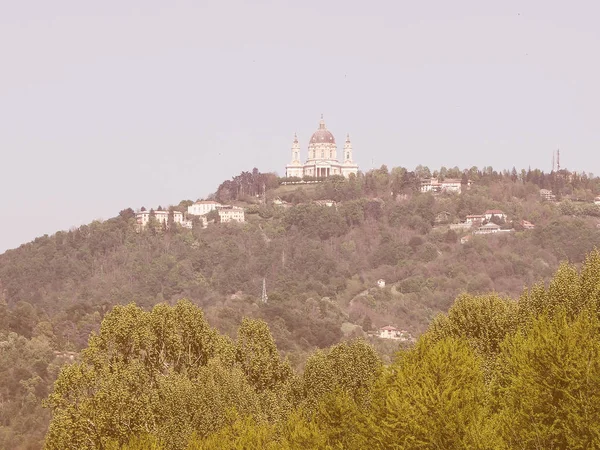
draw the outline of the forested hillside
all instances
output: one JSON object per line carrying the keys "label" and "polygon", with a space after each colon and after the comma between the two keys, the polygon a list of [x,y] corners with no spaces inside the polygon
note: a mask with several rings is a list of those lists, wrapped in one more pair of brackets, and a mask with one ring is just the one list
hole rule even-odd
{"label": "forested hillside", "polygon": [[533,448],[553,449],[598,448],[600,444],[600,252],[591,253],[580,272],[572,265],[562,265],[547,288],[537,284],[516,301],[493,294],[481,296],[462,295],[445,315],[438,316],[413,348],[398,352],[392,364],[385,366],[371,346],[362,340],[351,340],[311,354],[301,375],[280,357],[267,325],[261,320],[243,319],[234,341],[209,326],[197,305],[181,300],[173,308],[163,303],[146,312],[134,305],[118,306],[105,317],[99,334],[92,337],[81,361],[63,368],[47,404],[54,412],[46,442],[47,449],[171,449],[412,449],[496,449]]}
{"label": "forested hillside", "polygon": [[[580,264],[588,251],[600,245],[600,208],[592,203],[600,191],[598,178],[581,174],[528,171],[495,172],[491,168],[462,171],[444,168],[432,174],[423,166],[414,170],[381,168],[347,180],[333,177],[321,183],[283,184],[273,174],[245,173],[221,184],[213,195],[217,200],[246,207],[246,224],[214,224],[189,230],[174,226],[167,230],[152,228],[138,233],[133,208],[124,209],[115,218],[43,237],[0,256],[0,356],[3,362],[0,377],[0,448],[39,448],[50,416],[40,403],[49,393],[60,366],[86,346],[91,332],[99,330],[102,319],[116,305],[133,302],[145,310],[163,302],[173,305],[183,297],[201,308],[209,325],[235,339],[244,316],[266,321],[279,351],[288,358],[290,367],[301,372],[310,353],[391,323],[416,335],[423,333],[437,313],[446,312],[460,293],[479,294],[490,292],[517,297],[525,287],[550,278],[563,259]],[[514,228],[514,232],[476,236],[463,245],[460,240],[468,231],[452,230],[449,225],[490,209],[500,209],[508,215],[501,227]],[[462,194],[419,193],[419,179],[430,176],[464,179]],[[398,347],[370,337],[384,363],[389,363],[391,352]],[[540,198],[540,188],[552,190],[558,201],[549,203]],[[266,304],[259,301],[264,278],[270,298]],[[330,208],[313,202],[323,198],[337,202]],[[523,219],[535,224],[535,229],[525,230],[519,225]],[[172,207],[185,212],[190,199]],[[377,288],[377,279],[385,279],[386,288]]]}

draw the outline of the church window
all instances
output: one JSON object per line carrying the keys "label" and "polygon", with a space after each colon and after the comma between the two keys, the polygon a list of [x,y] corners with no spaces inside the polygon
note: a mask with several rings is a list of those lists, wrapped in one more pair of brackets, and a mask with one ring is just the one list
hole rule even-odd
{"label": "church window", "polygon": [[324,150],[322,150],[321,153],[321,158],[324,158]]}
{"label": "church window", "polygon": [[350,160],[350,154],[348,151],[346,158],[348,160]]}

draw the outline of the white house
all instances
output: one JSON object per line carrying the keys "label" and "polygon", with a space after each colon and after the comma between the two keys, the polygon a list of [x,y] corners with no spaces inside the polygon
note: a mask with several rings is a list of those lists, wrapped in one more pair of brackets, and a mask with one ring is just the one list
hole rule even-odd
{"label": "white house", "polygon": [[484,215],[467,215],[466,218],[465,223],[474,224],[481,224],[486,218],[486,216]]}
{"label": "white house", "polygon": [[332,200],[328,199],[323,199],[325,200],[315,200],[314,203],[320,206],[325,206],[329,207],[336,206],[336,202]]}
{"label": "white house", "polygon": [[198,201],[188,207],[187,213],[190,215],[201,216],[210,212],[223,205],[215,201],[202,201]]}
{"label": "white house", "polygon": [[493,210],[487,210],[484,214],[485,218],[487,221],[491,220],[492,216],[494,216],[502,220],[506,220],[507,216],[504,212],[500,210],[495,209]]}
{"label": "white house", "polygon": [[379,279],[377,282],[378,287],[380,288],[384,288],[385,286],[385,280],[383,279]]}
{"label": "white house", "polygon": [[522,220],[520,223],[522,227],[526,230],[531,230],[535,229],[535,225],[530,222],[526,220]]}
{"label": "white house", "polygon": [[540,195],[543,200],[550,201],[552,202],[556,200],[556,196],[553,194],[551,190],[545,189],[540,189]]}
{"label": "white house", "polygon": [[471,228],[473,223],[465,222],[463,223],[450,224],[449,227],[452,230],[467,230]]}
{"label": "white house", "polygon": [[411,339],[410,334],[404,330],[400,330],[395,327],[389,325],[379,329],[378,336],[379,338],[401,340],[406,341]]}
{"label": "white house", "polygon": [[441,185],[441,190],[445,192],[449,192],[460,193],[462,188],[460,179],[445,179],[440,183]]}
{"label": "white house", "polygon": [[294,206],[289,203],[285,201],[278,197],[273,200],[273,205],[275,205],[284,208],[288,208]]}
{"label": "white house", "polygon": [[[150,211],[141,211],[136,214],[136,219],[138,224],[143,228],[148,224],[151,215]],[[170,212],[168,211],[161,210],[157,211],[154,211],[154,216],[158,223],[168,225],[169,216]],[[179,211],[173,211],[173,223],[183,224],[183,214]]]}
{"label": "white house", "polygon": [[462,188],[462,184],[460,179],[447,179],[440,181],[436,178],[421,179],[420,190],[422,192],[447,192],[460,193]]}
{"label": "white house", "polygon": [[397,339],[399,338],[400,330],[392,326],[386,326],[379,329],[379,336],[380,338],[389,339]]}
{"label": "white house", "polygon": [[233,206],[222,206],[217,209],[221,223],[233,222],[232,221],[241,223],[245,222],[245,218],[244,209],[239,207]]}
{"label": "white house", "polygon": [[474,232],[474,234],[489,234],[496,233],[500,231],[500,226],[494,223],[489,223],[487,224],[479,227],[477,231]]}

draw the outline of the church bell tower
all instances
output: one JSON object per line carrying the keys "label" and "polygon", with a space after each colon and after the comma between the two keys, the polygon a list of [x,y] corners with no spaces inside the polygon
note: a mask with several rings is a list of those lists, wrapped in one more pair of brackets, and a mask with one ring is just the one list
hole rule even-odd
{"label": "church bell tower", "polygon": [[298,140],[297,135],[295,132],[292,147],[292,164],[300,164],[300,146]]}
{"label": "church bell tower", "polygon": [[348,133],[344,146],[344,162],[347,163],[351,163],[353,162],[352,155],[352,146]]}

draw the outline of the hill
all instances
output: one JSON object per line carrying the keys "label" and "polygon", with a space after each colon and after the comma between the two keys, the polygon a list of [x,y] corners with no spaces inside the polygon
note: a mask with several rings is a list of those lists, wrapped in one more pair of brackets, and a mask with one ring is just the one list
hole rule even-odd
{"label": "hill", "polygon": [[[185,298],[201,307],[210,325],[233,337],[244,316],[266,320],[279,349],[296,368],[302,369],[308,353],[392,323],[416,336],[423,332],[436,314],[447,311],[458,294],[494,292],[516,298],[526,286],[550,278],[563,259],[579,264],[591,249],[600,245],[600,233],[597,227],[600,209],[592,202],[600,192],[600,181],[595,177],[563,171],[546,174],[538,170],[497,172],[490,168],[462,171],[444,168],[433,173],[420,166],[414,171],[385,167],[348,179],[332,178],[319,183],[295,183],[256,171],[246,172],[218,186],[214,199],[246,207],[246,224],[211,224],[207,227],[138,230],[134,209],[126,208],[114,218],[41,238],[0,255],[0,356],[3,360],[0,386],[3,402],[0,411],[0,448],[36,448],[42,438],[49,415],[41,407],[60,366],[86,345],[91,332],[98,330],[104,315],[116,305],[133,302],[144,308]],[[477,235],[455,225],[472,215],[500,209],[507,217],[489,217],[511,231]],[[457,178],[463,180],[461,193],[420,192],[422,178]],[[371,338],[386,362],[397,345]],[[556,201],[542,200],[540,189],[550,189]],[[263,278],[267,286],[269,302],[260,301]],[[190,199],[170,208],[185,212]],[[323,206],[314,200],[333,200],[336,206]],[[523,219],[535,225],[535,229],[523,229]],[[378,279],[385,279],[386,287],[377,287]],[[471,235],[469,242],[461,244],[461,237]]]}

